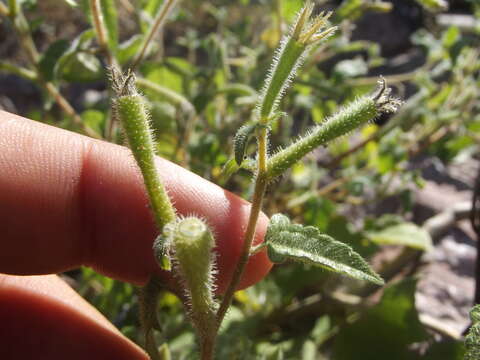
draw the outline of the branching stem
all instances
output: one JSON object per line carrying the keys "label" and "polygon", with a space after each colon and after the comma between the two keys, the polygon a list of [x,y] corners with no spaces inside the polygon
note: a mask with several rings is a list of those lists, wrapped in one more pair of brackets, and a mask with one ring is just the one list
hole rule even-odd
{"label": "branching stem", "polygon": [[[84,133],[93,138],[100,138],[99,135],[86,125],[81,118],[68,101],[60,92],[58,88],[51,82],[45,81],[42,77],[38,67],[38,61],[40,56],[31,35],[28,23],[23,14],[21,7],[13,7],[13,0],[9,10],[0,1],[0,14],[4,15],[5,11],[11,19],[14,28],[20,39],[20,44],[25,51],[30,62],[33,70],[19,68],[16,73],[20,76],[36,82],[48,92],[54,99],[60,108],[66,115],[71,117],[74,123],[82,129]],[[2,63],[3,68],[9,71],[8,64]]]}
{"label": "branching stem", "polygon": [[266,177],[267,151],[267,128],[261,128],[258,137],[258,156],[257,160],[258,164],[258,169],[248,224],[244,239],[242,251],[228,288],[225,294],[217,314],[217,326],[221,326],[220,325],[232,300],[235,291],[238,285],[249,258],[250,252],[255,234],[256,227],[263,201],[264,195],[268,182]]}

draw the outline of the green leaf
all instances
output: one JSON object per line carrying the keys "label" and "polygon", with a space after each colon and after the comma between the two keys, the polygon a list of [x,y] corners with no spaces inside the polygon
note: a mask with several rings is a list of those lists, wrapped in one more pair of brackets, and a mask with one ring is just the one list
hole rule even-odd
{"label": "green leaf", "polygon": [[365,75],[368,73],[368,66],[366,62],[361,57],[357,57],[354,59],[342,60],[335,65],[334,72],[342,77],[349,78],[357,77]]}
{"label": "green leaf", "polygon": [[[107,32],[107,40],[109,49],[115,54],[118,46],[118,19],[117,8],[115,0],[100,0],[100,4],[103,17],[103,21]],[[89,5],[88,0],[81,0],[81,7],[84,12],[93,26],[93,20],[91,14]]]}
{"label": "green leaf", "polygon": [[71,58],[76,56],[76,53],[83,50],[87,50],[91,43],[93,38],[95,37],[95,33],[92,28],[83,32],[75,38],[70,46],[67,50],[63,52],[61,56],[56,62],[53,70],[53,74],[54,78],[61,78],[63,70],[66,65],[72,61]]}
{"label": "green leaf", "polygon": [[103,130],[105,125],[106,118],[105,113],[97,110],[91,109],[84,111],[81,115],[82,119],[87,126],[93,130],[99,135],[103,134]]}
{"label": "green leaf", "polygon": [[366,236],[372,241],[379,244],[403,245],[421,250],[428,250],[432,245],[432,240],[430,234],[422,228],[412,223],[407,222],[387,227],[379,231],[371,231],[366,233]]}
{"label": "green leaf", "polygon": [[117,9],[116,5],[115,0],[101,0],[102,11],[103,13],[105,26],[106,26],[108,34],[108,44],[111,51],[115,53],[118,46],[118,20]]}
{"label": "green leaf", "polygon": [[119,45],[117,56],[119,63],[123,65],[133,58],[138,51],[143,42],[145,36],[138,34],[133,36],[129,39]]}
{"label": "green leaf", "polygon": [[238,165],[241,165],[244,159],[246,149],[249,141],[254,132],[257,127],[256,123],[252,124],[247,124],[240,127],[236,134],[234,138],[234,152],[235,160]]}
{"label": "green leaf", "polygon": [[145,5],[144,7],[144,11],[148,13],[150,16],[154,16],[158,11],[163,2],[163,0],[148,0]]}
{"label": "green leaf", "polygon": [[435,12],[446,10],[448,9],[448,3],[444,0],[416,0],[417,4],[418,3],[426,9],[430,11]]}
{"label": "green leaf", "polygon": [[61,77],[66,80],[72,82],[92,82],[101,79],[103,72],[103,68],[100,62],[93,54],[86,52],[75,52],[63,61],[58,70]]}
{"label": "green leaf", "polygon": [[50,45],[41,58],[38,65],[40,71],[43,77],[46,81],[50,81],[54,80],[55,71],[54,70],[57,63],[69,47],[69,42],[66,40],[61,39],[61,40],[56,41]]}
{"label": "green leaf", "polygon": [[379,285],[384,283],[380,276],[373,271],[369,266],[366,261],[349,246],[341,242],[335,240],[329,236],[321,233],[317,228],[310,226],[304,226],[296,224],[292,224],[288,218],[281,214],[276,214],[271,219],[265,239],[267,243],[268,255],[272,262],[282,262],[288,259],[300,261],[322,267],[328,270],[346,275],[358,279],[372,282]]}
{"label": "green leaf", "polygon": [[335,338],[333,359],[338,360],[366,359],[371,360],[411,360],[416,358],[409,348],[411,344],[425,340],[427,336],[425,329],[419,319],[415,304],[416,279],[409,278],[386,288],[379,304],[369,310],[356,322],[343,327]]}

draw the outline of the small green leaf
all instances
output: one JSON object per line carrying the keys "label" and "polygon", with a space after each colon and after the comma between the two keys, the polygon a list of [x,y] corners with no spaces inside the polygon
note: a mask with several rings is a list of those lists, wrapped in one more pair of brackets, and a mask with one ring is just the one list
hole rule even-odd
{"label": "small green leaf", "polygon": [[366,261],[349,246],[334,239],[327,235],[323,234],[315,227],[292,224],[288,218],[281,214],[276,214],[271,219],[265,239],[268,249],[268,256],[272,262],[281,262],[287,259],[296,260],[323,267],[328,270],[340,273],[357,279],[369,281],[379,285],[384,283],[380,276],[373,271],[369,266]]}
{"label": "small green leaf", "polygon": [[117,56],[119,63],[123,65],[133,58],[140,48],[144,40],[144,35],[137,34],[133,36],[129,39],[120,44],[118,48],[118,52]]}
{"label": "small green leaf", "polygon": [[103,68],[99,60],[93,54],[86,52],[76,52],[65,58],[58,70],[59,74],[61,78],[70,82],[92,82],[100,79],[103,73]]}
{"label": "small green leaf", "polygon": [[418,3],[426,9],[433,12],[443,11],[448,9],[448,3],[444,0],[416,0],[417,2]]}
{"label": "small green leaf", "polygon": [[114,0],[101,0],[102,11],[103,13],[105,25],[107,29],[108,35],[108,44],[110,49],[115,52],[118,46],[118,23],[117,6]]}
{"label": "small green leaf", "polygon": [[[118,18],[116,0],[100,0],[100,6],[103,18],[104,27],[106,28],[107,36],[108,48],[114,53],[116,52],[118,45]],[[91,14],[91,12],[88,0],[82,0],[80,3],[82,10],[84,11],[93,27],[94,23]]]}
{"label": "small green leaf", "polygon": [[55,80],[55,73],[54,69],[59,60],[69,48],[69,41],[62,39],[57,41],[56,41],[50,45],[41,58],[38,65],[40,71],[43,77],[47,81],[51,81]]}
{"label": "small green leaf", "polygon": [[432,240],[428,232],[420,227],[412,223],[403,223],[391,226],[379,231],[366,232],[367,237],[372,241],[379,244],[385,244],[402,245],[422,250],[428,250],[432,245]]}
{"label": "small green leaf", "polygon": [[243,161],[247,145],[257,126],[256,122],[255,124],[247,124],[240,127],[236,134],[234,138],[234,152],[235,160],[238,165],[241,165]]}

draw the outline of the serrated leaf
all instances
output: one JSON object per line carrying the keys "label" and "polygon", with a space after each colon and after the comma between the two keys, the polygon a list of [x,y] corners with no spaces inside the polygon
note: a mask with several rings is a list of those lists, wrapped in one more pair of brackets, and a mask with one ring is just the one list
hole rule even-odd
{"label": "serrated leaf", "polygon": [[257,126],[257,124],[247,124],[240,127],[236,134],[234,138],[234,154],[235,160],[238,165],[241,165],[243,161],[247,145]]}
{"label": "serrated leaf", "polygon": [[275,214],[271,219],[265,239],[267,244],[268,256],[272,262],[281,262],[288,259],[300,261],[322,267],[328,270],[340,273],[357,279],[369,281],[379,285],[384,283],[380,276],[373,271],[364,259],[349,246],[341,242],[335,240],[329,236],[321,233],[317,228],[310,226],[304,226],[296,224],[292,224],[288,218],[281,214]]}
{"label": "serrated leaf", "polygon": [[406,222],[388,227],[379,231],[366,232],[367,237],[372,241],[379,244],[402,245],[422,250],[428,250],[432,245],[432,239],[428,232],[415,224]]}

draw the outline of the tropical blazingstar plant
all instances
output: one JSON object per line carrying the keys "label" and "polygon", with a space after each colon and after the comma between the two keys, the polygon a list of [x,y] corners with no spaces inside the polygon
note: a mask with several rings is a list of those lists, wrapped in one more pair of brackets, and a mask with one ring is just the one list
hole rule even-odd
{"label": "tropical blazingstar plant", "polygon": [[[329,25],[328,19],[332,14],[323,12],[313,17],[313,4],[308,0],[276,52],[250,121],[239,129],[234,140],[234,155],[230,162],[229,174],[244,166],[255,173],[252,203],[241,254],[227,289],[222,298],[215,294],[215,241],[213,233],[205,221],[195,215],[184,218],[178,216],[156,171],[154,161],[154,149],[145,102],[135,88],[135,76],[131,72],[124,76],[114,69],[111,76],[116,98],[113,103],[114,110],[125,131],[129,145],[143,176],[154,217],[160,233],[154,243],[154,252],[160,267],[179,279],[180,297],[196,331],[199,339],[201,359],[213,359],[218,330],[229,307],[250,256],[266,249],[271,262],[281,262],[287,260],[306,262],[344,275],[382,285],[383,281],[353,249],[344,243],[337,241],[313,227],[294,224],[284,215],[279,214],[272,216],[264,242],[256,247],[252,246],[266,188],[275,178],[285,173],[290,167],[316,148],[344,135],[383,114],[396,111],[400,104],[399,100],[392,97],[385,81],[381,79],[378,87],[372,94],[366,95],[347,105],[299,138],[273,154],[268,153],[269,132],[271,124],[283,115],[277,110],[282,99],[311,50],[334,34],[337,28]],[[154,331],[156,324],[156,306],[161,280],[153,276],[140,293],[140,318],[144,328],[146,349],[153,359],[162,359],[155,344]],[[250,138],[257,138],[257,152],[254,160],[245,155]]]}

